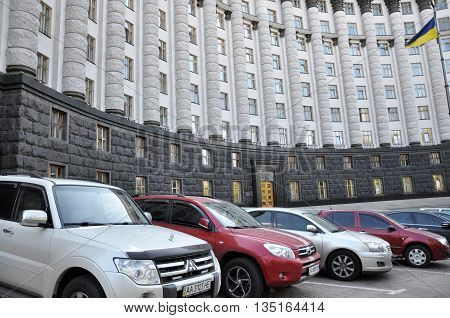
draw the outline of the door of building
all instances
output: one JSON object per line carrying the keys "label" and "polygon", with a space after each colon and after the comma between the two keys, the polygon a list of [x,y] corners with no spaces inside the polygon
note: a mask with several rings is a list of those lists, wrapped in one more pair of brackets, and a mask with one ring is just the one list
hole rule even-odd
{"label": "door of building", "polygon": [[268,181],[264,181],[262,182],[261,183],[261,193],[262,203],[262,207],[274,207],[274,198],[273,183]]}

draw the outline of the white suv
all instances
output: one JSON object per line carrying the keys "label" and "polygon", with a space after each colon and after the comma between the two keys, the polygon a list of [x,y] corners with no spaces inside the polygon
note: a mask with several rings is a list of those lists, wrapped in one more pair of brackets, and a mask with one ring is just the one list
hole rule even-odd
{"label": "white suv", "polygon": [[7,290],[6,295],[14,293],[43,297],[169,297],[216,296],[220,288],[220,267],[209,245],[204,241],[176,231],[151,225],[145,215],[125,191],[118,188],[98,183],[61,179],[53,179],[24,176],[1,176],[0,181],[0,284]]}

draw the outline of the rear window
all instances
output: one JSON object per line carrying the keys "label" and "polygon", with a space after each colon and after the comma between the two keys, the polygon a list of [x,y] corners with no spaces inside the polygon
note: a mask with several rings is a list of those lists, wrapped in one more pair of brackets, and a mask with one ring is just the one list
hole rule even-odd
{"label": "rear window", "polygon": [[405,224],[413,224],[412,214],[410,213],[403,212],[401,213],[393,213],[388,215],[388,217],[400,223]]}
{"label": "rear window", "polygon": [[[336,224],[343,227],[355,227],[355,220],[354,213],[352,212],[335,212],[331,214],[331,221]],[[330,218],[327,217],[328,221]]]}
{"label": "rear window", "polygon": [[250,213],[253,217],[257,219],[260,223],[266,226],[271,226],[272,218],[272,212],[268,211],[255,211],[251,213]]}
{"label": "rear window", "polygon": [[12,210],[14,203],[15,198],[17,191],[17,186],[18,185],[14,184],[2,183],[4,184],[0,184],[0,219],[9,220],[11,219],[12,215]]}

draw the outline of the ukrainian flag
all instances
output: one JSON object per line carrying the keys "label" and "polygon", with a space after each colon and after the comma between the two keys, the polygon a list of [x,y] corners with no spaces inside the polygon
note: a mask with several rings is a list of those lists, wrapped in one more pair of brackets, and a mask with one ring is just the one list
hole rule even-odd
{"label": "ukrainian flag", "polygon": [[408,42],[407,41],[406,48],[408,48],[415,47],[423,45],[429,41],[433,40],[438,38],[438,31],[435,18],[433,18]]}

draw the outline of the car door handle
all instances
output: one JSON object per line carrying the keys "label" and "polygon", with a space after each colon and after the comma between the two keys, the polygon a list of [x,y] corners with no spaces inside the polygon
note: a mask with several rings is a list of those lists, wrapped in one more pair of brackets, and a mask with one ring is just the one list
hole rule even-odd
{"label": "car door handle", "polygon": [[358,233],[367,234],[367,232],[365,231],[361,231]]}
{"label": "car door handle", "polygon": [[420,230],[427,231],[429,230],[426,228],[419,228],[421,227],[417,228]]}
{"label": "car door handle", "polygon": [[15,233],[11,230],[7,229],[3,229],[3,233],[8,234],[13,234]]}

